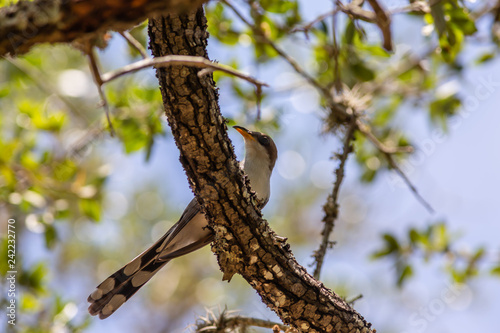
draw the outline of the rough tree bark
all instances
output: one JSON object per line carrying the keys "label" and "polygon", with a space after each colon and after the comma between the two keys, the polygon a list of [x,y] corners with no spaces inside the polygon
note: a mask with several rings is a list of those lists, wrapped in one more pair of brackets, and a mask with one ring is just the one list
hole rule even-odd
{"label": "rough tree bark", "polygon": [[36,0],[34,1],[21,1],[11,7],[4,7],[0,9],[0,56],[10,54],[21,54],[27,52],[34,44],[41,43],[71,42],[79,39],[91,39],[110,30],[120,31],[128,29],[150,17],[168,12],[184,12],[193,8],[197,8],[207,0]]}
{"label": "rough tree bark", "polygon": [[[166,114],[181,155],[181,160],[193,190],[205,210],[216,236],[212,249],[216,253],[225,279],[229,279],[236,273],[240,274],[259,294],[266,305],[277,313],[283,321],[305,332],[373,332],[369,323],[337,295],[311,276],[303,267],[298,264],[286,243],[279,242],[258,209],[235,159],[234,151],[227,135],[225,123],[218,106],[218,95],[211,74],[198,78],[199,69],[181,66],[157,69]],[[172,54],[201,56],[207,57],[206,47],[207,43],[206,20],[203,9],[183,15],[173,15],[151,20],[149,24],[150,47],[155,57]]]}

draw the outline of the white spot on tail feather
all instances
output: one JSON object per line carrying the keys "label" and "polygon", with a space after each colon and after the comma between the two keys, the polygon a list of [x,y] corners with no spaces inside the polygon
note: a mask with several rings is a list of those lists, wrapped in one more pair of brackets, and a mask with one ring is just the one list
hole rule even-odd
{"label": "white spot on tail feather", "polygon": [[[115,286],[115,279],[111,277],[108,277],[105,281],[100,284],[97,289],[102,291],[101,298],[102,296],[102,295],[106,294],[112,290]],[[95,293],[94,291],[93,295]]]}
{"label": "white spot on tail feather", "polygon": [[109,303],[105,305],[101,311],[103,315],[107,316],[111,314],[117,309],[126,301],[126,297],[124,295],[118,294],[113,296],[113,297],[109,302]]}
{"label": "white spot on tail feather", "polygon": [[152,272],[140,271],[133,277],[131,281],[133,286],[136,287],[141,286],[145,283],[153,276],[155,272]]}
{"label": "white spot on tail feather", "polygon": [[102,290],[98,289],[97,289],[89,296],[94,300],[98,300],[102,297],[103,293]]}
{"label": "white spot on tail feather", "polygon": [[133,274],[137,271],[139,270],[141,262],[141,257],[138,257],[131,262],[125,266],[124,270],[124,274],[128,276],[132,275]]}

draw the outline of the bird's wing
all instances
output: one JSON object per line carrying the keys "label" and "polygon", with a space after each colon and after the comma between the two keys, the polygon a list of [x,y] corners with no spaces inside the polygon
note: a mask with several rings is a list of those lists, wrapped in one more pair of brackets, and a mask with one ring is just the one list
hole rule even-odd
{"label": "bird's wing", "polygon": [[157,249],[158,255],[157,260],[170,260],[176,257],[184,255],[196,250],[210,243],[213,239],[213,233],[208,227],[208,223],[201,208],[195,197],[186,208],[178,222],[170,229],[161,246]]}

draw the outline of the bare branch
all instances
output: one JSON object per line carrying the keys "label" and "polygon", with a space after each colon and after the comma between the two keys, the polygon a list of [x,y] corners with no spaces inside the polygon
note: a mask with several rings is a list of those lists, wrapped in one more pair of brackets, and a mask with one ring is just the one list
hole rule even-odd
{"label": "bare branch", "polygon": [[345,299],[347,300],[345,301],[350,304],[352,307],[356,301],[364,297],[362,296],[364,295],[360,294],[356,296],[350,300]]}
{"label": "bare branch", "polygon": [[[390,167],[394,169],[400,176],[414,194],[417,199],[430,213],[434,213],[434,210],[430,204],[421,196],[416,188],[394,160],[392,155],[395,153],[400,152],[394,148],[388,148],[375,137],[371,131],[368,125],[364,124],[361,120],[357,119],[356,121],[357,127],[376,147],[386,158]],[[403,146],[398,149],[404,148]]]}
{"label": "bare branch", "polygon": [[340,161],[339,167],[335,170],[336,180],[332,192],[328,197],[326,202],[323,208],[325,215],[323,219],[324,225],[322,232],[322,241],[319,248],[315,252],[313,256],[316,262],[316,266],[313,274],[314,278],[319,279],[326,252],[331,243],[329,239],[334,227],[335,222],[338,216],[338,197],[341,184],[344,178],[345,166],[346,161],[349,155],[352,151],[352,147],[351,142],[354,136],[356,124],[353,120],[348,128],[344,139],[344,143],[341,154],[336,154]]}
{"label": "bare branch", "polygon": [[384,41],[383,44],[384,49],[388,51],[392,51],[392,40],[390,27],[391,21],[390,17],[377,1],[378,0],[368,0],[375,13],[376,17],[376,23],[379,27],[382,32]]}
{"label": "bare branch", "polygon": [[111,137],[112,135],[113,137],[115,133],[110,117],[109,104],[108,104],[106,96],[102,88],[104,82],[101,76],[96,60],[95,52],[93,47],[89,47],[87,54],[89,59],[89,63],[90,69],[97,87],[101,100],[101,105],[104,109],[109,129]]}
{"label": "bare branch", "polygon": [[138,51],[144,59],[150,58],[145,49],[139,41],[131,35],[129,31],[122,31],[124,32],[120,32],[120,35],[126,39],[128,43]]}
{"label": "bare branch", "polygon": [[342,87],[342,83],[339,62],[339,55],[340,51],[337,39],[337,13],[339,10],[338,6],[334,4],[335,8],[334,11],[336,12],[332,16],[332,37],[333,47],[334,69],[334,79],[333,86],[337,92],[341,91]]}
{"label": "bare branch", "polygon": [[376,23],[376,17],[375,13],[361,8],[362,2],[356,1],[352,1],[351,3],[345,4],[338,0],[337,0],[336,4],[340,10],[346,14],[356,19],[359,19],[368,22],[372,23]]}
{"label": "bare branch", "polygon": [[[194,56],[172,55],[165,56],[159,57],[152,59],[150,58],[141,60],[123,67],[119,69],[106,73],[101,76],[103,83],[106,83],[126,74],[132,73],[142,69],[154,66],[157,68],[162,67],[166,67],[176,65],[182,65],[221,71],[245,80],[253,84],[257,87],[267,86],[269,85],[239,71],[229,66],[215,63],[203,57]],[[210,71],[203,70],[198,73],[199,77],[206,75]]]}
{"label": "bare branch", "polygon": [[294,28],[290,30],[291,33],[300,32],[302,32],[306,33],[306,37],[308,32],[316,23],[317,23],[322,21],[328,17],[333,15],[337,13],[339,10],[337,7],[336,9],[332,10],[321,15],[316,18],[310,22],[304,25],[297,27]]}
{"label": "bare branch", "polygon": [[430,6],[427,2],[420,0],[413,2],[406,6],[399,8],[391,10],[391,15],[395,14],[411,12],[414,13],[420,13],[424,14],[426,13],[430,13]]}

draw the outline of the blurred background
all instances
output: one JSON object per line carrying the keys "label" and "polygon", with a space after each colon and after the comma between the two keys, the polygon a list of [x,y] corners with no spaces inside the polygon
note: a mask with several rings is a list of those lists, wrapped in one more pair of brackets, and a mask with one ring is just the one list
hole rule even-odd
{"label": "blurred background", "polygon": [[[353,306],[380,332],[469,332],[491,331],[500,308],[499,188],[500,152],[500,62],[498,56],[498,1],[440,1],[440,12],[417,12],[409,1],[379,1],[392,15],[393,52],[383,50],[381,32],[375,24],[354,19],[340,11],[321,20],[315,19],[341,5],[324,0],[314,1],[235,1],[235,8],[253,22],[318,81],[333,88],[337,79],[343,84],[343,94],[362,104],[375,135],[388,146],[414,145],[415,153],[395,155],[401,168],[435,212],[427,210],[374,146],[362,136],[356,136],[355,152],[348,159],[339,201],[340,213],[332,235],[335,245],[327,254],[320,281],[349,301],[358,298]],[[217,315],[226,309],[250,317],[280,321],[241,277],[235,276],[230,283],[224,282],[210,246],[170,263],[109,319],[102,321],[88,315],[86,298],[96,285],[149,246],[176,222],[192,195],[162,109],[161,97],[154,71],[150,69],[122,77],[104,86],[117,136],[110,137],[85,55],[67,45],[40,45],[23,57],[0,60],[0,227],[2,238],[1,258],[7,257],[7,218],[16,220],[19,313],[16,328],[20,332],[179,332],[195,330],[200,316]],[[298,262],[313,272],[313,254],[321,240],[323,206],[334,185],[335,155],[342,149],[342,129],[331,129],[321,95],[267,44],[256,38],[253,31],[224,3],[210,2],[206,7],[210,36],[208,50],[209,58],[234,67],[268,83],[258,117],[254,87],[238,79],[214,72],[219,89],[221,110],[230,125],[236,124],[269,133],[278,145],[279,157],[272,179],[272,198],[262,212],[278,235],[287,237]],[[115,32],[98,55],[104,73],[140,59],[140,54]],[[228,129],[238,158],[244,157],[242,137],[232,128]],[[147,47],[147,24],[132,29],[131,34]],[[1,305],[7,307],[6,282],[3,276]],[[438,19],[442,13],[446,31],[440,37]],[[336,62],[331,51],[336,44],[339,51]],[[6,316],[0,316],[0,327],[7,327]],[[2,259],[2,274],[9,270]]]}

